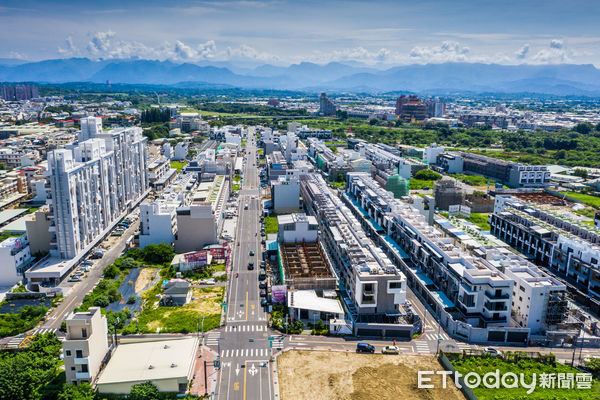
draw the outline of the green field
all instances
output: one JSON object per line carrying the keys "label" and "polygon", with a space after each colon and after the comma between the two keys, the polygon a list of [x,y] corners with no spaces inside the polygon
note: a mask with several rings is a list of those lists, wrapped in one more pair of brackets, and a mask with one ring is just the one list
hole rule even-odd
{"label": "green field", "polygon": [[426,180],[414,179],[414,178],[409,180],[409,186],[410,190],[421,190],[425,187],[430,188],[428,189],[433,189],[434,180]]}
{"label": "green field", "polygon": [[466,184],[473,186],[478,186],[495,185],[496,181],[495,180],[478,175],[456,174],[450,174],[449,176],[453,177]]}
{"label": "green field", "polygon": [[524,374],[524,381],[529,384],[532,380],[533,375],[535,372],[537,385],[531,394],[527,394],[527,389],[523,387],[511,388],[488,388],[483,385],[471,389],[480,400],[503,400],[522,399],[543,400],[560,399],[569,400],[600,399],[600,384],[595,380],[591,389],[560,389],[556,386],[552,388],[541,387],[541,374],[555,374],[555,385],[557,384],[558,374],[576,374],[581,372],[576,369],[557,362],[546,364],[530,359],[524,359],[513,362],[505,361],[500,358],[488,357],[466,357],[461,359],[456,359],[451,361],[454,368],[463,375],[473,371],[483,377],[486,373],[498,371],[501,376],[507,373]]}
{"label": "green field", "polygon": [[170,164],[171,168],[175,168],[179,173],[187,163],[186,161],[171,161]]}
{"label": "green field", "polygon": [[273,233],[277,233],[278,231],[278,221],[276,216],[269,216],[271,217],[266,217],[264,218],[265,224],[265,232],[267,235]]}
{"label": "green field", "polygon": [[600,208],[600,197],[584,194],[579,193],[575,192],[565,191],[564,192],[560,192],[560,193],[568,196],[576,200],[578,200],[586,204],[595,208]]}

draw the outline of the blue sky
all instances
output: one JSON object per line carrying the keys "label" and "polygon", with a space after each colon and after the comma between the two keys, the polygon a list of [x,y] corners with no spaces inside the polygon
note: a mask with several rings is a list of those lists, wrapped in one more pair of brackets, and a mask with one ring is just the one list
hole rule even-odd
{"label": "blue sky", "polygon": [[600,2],[595,0],[544,1],[532,0],[377,1],[299,0],[295,1],[275,0],[199,1],[187,0],[155,1],[120,1],[78,0],[62,1],[0,0],[0,57],[33,60],[68,57],[165,59],[194,62],[230,61],[252,65],[268,63],[285,65],[302,61],[322,63],[333,61],[352,61],[381,66],[417,63],[459,61],[514,64],[527,63],[571,63],[600,65]]}

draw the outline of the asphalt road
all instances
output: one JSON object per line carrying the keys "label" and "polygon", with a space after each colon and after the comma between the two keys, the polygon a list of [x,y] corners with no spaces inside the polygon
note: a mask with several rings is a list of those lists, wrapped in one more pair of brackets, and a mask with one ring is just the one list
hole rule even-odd
{"label": "asphalt road", "polygon": [[[215,394],[218,399],[273,399],[272,374],[269,362],[271,352],[267,324],[267,315],[260,304],[259,275],[262,254],[260,228],[260,216],[262,212],[256,163],[257,154],[255,132],[254,128],[249,128],[243,174],[243,180],[238,200],[238,223],[236,230],[232,264],[227,291],[227,305],[225,309],[225,325],[218,330],[207,333],[203,343],[220,352],[221,366]],[[254,270],[248,270],[249,261],[254,261]],[[250,256],[250,251],[254,251],[254,255]]]}

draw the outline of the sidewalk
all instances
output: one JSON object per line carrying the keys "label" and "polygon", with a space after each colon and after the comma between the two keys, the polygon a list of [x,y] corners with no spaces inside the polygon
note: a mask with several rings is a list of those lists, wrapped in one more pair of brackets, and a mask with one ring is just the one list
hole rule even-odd
{"label": "sidewalk", "polygon": [[[215,392],[218,373],[218,370],[214,368],[214,361],[217,357],[217,353],[206,346],[202,346],[198,348],[196,356],[196,363],[194,367],[194,373],[192,385],[190,390],[190,394],[199,396],[203,396],[205,393],[209,393]],[[206,379],[208,386],[208,392],[205,388],[205,361],[206,363]]]}

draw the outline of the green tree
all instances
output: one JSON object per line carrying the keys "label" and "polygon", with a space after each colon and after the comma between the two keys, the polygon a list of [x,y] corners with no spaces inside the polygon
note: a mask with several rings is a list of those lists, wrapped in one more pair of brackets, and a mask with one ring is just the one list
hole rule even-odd
{"label": "green tree", "polygon": [[116,265],[112,264],[107,266],[106,266],[103,271],[104,277],[108,279],[113,279],[117,277],[120,273],[119,269]]}
{"label": "green tree", "polygon": [[160,395],[158,388],[152,383],[149,381],[144,383],[135,385],[133,386],[127,399],[130,400],[158,400]]}
{"label": "green tree", "polygon": [[131,257],[126,257],[122,259],[120,266],[121,269],[129,269],[137,267],[137,262]]}
{"label": "green tree", "polygon": [[420,180],[431,180],[435,181],[441,179],[442,175],[436,172],[429,169],[422,169],[415,174],[414,178]]}
{"label": "green tree", "polygon": [[573,171],[573,175],[580,177],[584,179],[587,179],[588,175],[588,173],[587,169],[581,168],[576,168],[574,172]]}
{"label": "green tree", "polygon": [[106,295],[100,295],[102,296],[98,296],[93,302],[93,305],[99,307],[103,307],[101,308],[107,307],[110,303],[109,297]]}
{"label": "green tree", "polygon": [[587,123],[580,123],[575,126],[574,130],[579,133],[585,135],[589,134],[592,131],[593,127],[591,124]]}
{"label": "green tree", "polygon": [[64,384],[62,391],[58,395],[57,400],[94,400],[95,396],[94,390],[89,383],[84,382],[79,385]]}
{"label": "green tree", "polygon": [[166,262],[170,262],[173,258],[174,254],[173,248],[169,245],[165,243],[159,244],[153,244],[146,246],[143,250],[143,256],[144,260],[148,263],[157,264],[162,264]]}

